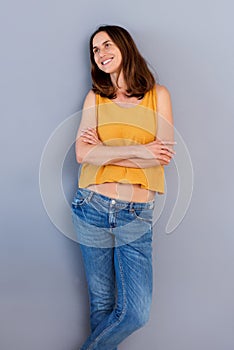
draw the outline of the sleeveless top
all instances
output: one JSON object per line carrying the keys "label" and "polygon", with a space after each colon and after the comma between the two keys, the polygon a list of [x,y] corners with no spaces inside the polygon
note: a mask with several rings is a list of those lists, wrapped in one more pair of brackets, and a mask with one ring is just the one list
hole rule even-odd
{"label": "sleeveless top", "polygon": [[[111,100],[96,94],[97,131],[100,140],[107,146],[123,146],[141,144],[145,144],[154,141],[157,131],[157,102],[156,89],[154,88],[146,93],[139,104],[133,106],[128,108],[121,107]],[[164,167],[161,165],[145,168],[136,168],[120,166],[112,164],[104,165],[95,165],[88,163],[82,163],[78,186],[84,188],[91,184],[101,184],[107,182],[115,182],[135,184],[139,184],[143,188],[158,192],[160,194],[164,194]]]}

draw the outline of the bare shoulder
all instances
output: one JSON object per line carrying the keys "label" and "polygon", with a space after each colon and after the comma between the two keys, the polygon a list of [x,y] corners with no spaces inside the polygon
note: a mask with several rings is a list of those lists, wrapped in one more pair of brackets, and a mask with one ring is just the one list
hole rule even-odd
{"label": "bare shoulder", "polygon": [[156,90],[157,98],[159,99],[170,98],[170,93],[167,87],[163,85],[156,84]]}
{"label": "bare shoulder", "polygon": [[156,86],[157,102],[157,111],[165,118],[172,123],[173,119],[172,114],[172,108],[170,92],[166,86],[157,84]]}
{"label": "bare shoulder", "polygon": [[91,90],[90,89],[85,98],[84,104],[84,107],[90,107],[95,106],[96,101],[96,97],[95,93]]}
{"label": "bare shoulder", "polygon": [[95,107],[96,103],[96,96],[95,94],[91,89],[87,94],[84,101],[82,111],[82,116],[78,131],[78,138],[80,135],[82,130],[87,128],[90,127],[96,127],[96,111]]}

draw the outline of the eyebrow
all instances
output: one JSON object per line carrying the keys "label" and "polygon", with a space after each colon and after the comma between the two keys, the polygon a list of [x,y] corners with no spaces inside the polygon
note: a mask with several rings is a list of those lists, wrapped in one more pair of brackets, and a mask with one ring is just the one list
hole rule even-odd
{"label": "eyebrow", "polygon": [[[104,45],[109,42],[111,42],[111,40],[107,40],[103,42],[102,45]],[[93,46],[93,51],[96,47],[97,49],[97,46]]]}

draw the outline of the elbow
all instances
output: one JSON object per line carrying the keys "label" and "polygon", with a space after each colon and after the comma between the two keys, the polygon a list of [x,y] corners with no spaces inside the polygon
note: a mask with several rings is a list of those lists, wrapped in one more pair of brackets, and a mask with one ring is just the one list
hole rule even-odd
{"label": "elbow", "polygon": [[92,162],[90,161],[93,160],[88,158],[91,158],[87,156],[89,155],[85,152],[84,153],[82,152],[76,152],[76,159],[77,163],[81,164],[86,163]]}
{"label": "elbow", "polygon": [[75,152],[76,154],[76,159],[77,163],[82,164],[84,162],[85,154],[84,150],[82,146],[79,142],[76,142]]}
{"label": "elbow", "polygon": [[77,155],[76,158],[77,163],[82,164],[83,162],[83,158],[79,155]]}
{"label": "elbow", "polygon": [[77,163],[82,164],[84,161],[84,156],[81,152],[76,149],[76,159]]}
{"label": "elbow", "polygon": [[85,145],[77,143],[76,148],[76,159],[79,164],[85,163],[96,164],[97,164],[97,157],[96,153],[93,152],[94,148],[98,147],[97,146],[91,145]]}

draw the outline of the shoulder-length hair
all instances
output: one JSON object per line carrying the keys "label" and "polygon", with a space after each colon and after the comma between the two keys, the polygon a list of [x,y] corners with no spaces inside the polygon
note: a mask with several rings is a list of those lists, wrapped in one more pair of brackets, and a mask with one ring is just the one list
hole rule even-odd
{"label": "shoulder-length hair", "polygon": [[[100,32],[106,32],[114,43],[116,44],[120,51],[122,56],[122,63],[120,69],[122,69],[124,78],[127,86],[127,96],[131,97],[134,96],[139,98],[139,99],[143,97],[145,93],[152,89],[155,85],[155,79],[153,75],[150,71],[145,60],[140,53],[134,41],[128,31],[120,26],[112,25],[104,25],[106,26],[101,26],[90,36],[90,52],[92,84],[93,88],[91,89],[96,93],[104,97],[112,99],[116,98],[116,89],[113,85],[111,80],[110,75],[100,70],[96,64],[94,59],[93,46],[93,39],[96,34]],[[118,77],[117,79],[117,87],[118,85]]]}

